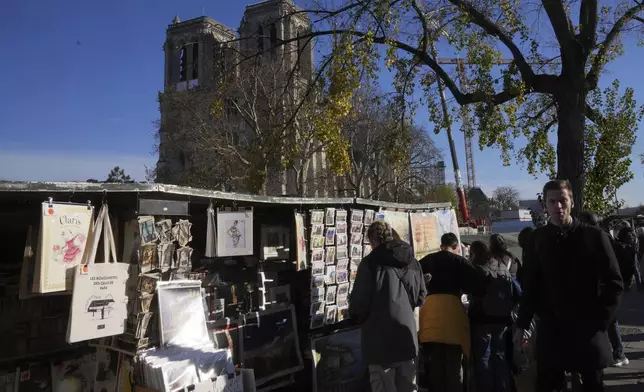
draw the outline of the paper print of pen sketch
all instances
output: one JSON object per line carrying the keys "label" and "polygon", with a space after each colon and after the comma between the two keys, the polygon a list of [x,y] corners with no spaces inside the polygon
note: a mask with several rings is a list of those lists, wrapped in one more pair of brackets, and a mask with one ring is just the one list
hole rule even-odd
{"label": "paper print of pen sketch", "polygon": [[252,210],[230,212],[217,210],[217,253],[219,257],[226,256],[244,256],[253,254],[253,214]]}
{"label": "paper print of pen sketch", "polygon": [[111,318],[114,308],[115,301],[112,296],[108,294],[104,299],[98,296],[92,295],[87,301],[85,309],[86,309],[85,313],[89,314],[92,320],[103,320]]}
{"label": "paper print of pen sketch", "polygon": [[36,291],[42,293],[71,290],[72,286],[72,272],[75,266],[81,262],[86,245],[93,214],[93,208],[88,208],[87,204],[82,205],[64,204],[50,204],[45,201],[42,205],[41,244],[38,250],[41,269],[38,273],[41,278]]}

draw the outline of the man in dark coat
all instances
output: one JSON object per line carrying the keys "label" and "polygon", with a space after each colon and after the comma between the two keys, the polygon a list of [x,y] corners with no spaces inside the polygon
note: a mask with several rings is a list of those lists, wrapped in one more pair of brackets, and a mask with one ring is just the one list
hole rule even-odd
{"label": "man in dark coat", "polygon": [[523,330],[528,327],[533,316],[538,315],[536,352],[537,366],[537,392],[550,392],[559,390],[563,384],[565,371],[578,372],[582,378],[584,391],[589,392],[603,391],[603,369],[614,364],[612,351],[606,332],[615,315],[623,289],[618,263],[607,234],[600,229],[572,219],[573,197],[571,184],[567,181],[557,180],[546,183],[543,191],[550,220],[547,226],[535,230],[533,237],[533,251],[529,261],[524,264],[524,291],[517,323],[518,328],[515,334],[515,344],[523,344]]}
{"label": "man in dark coat", "polygon": [[418,348],[417,328],[413,309],[422,305],[426,295],[426,289],[421,268],[410,245],[403,241],[394,239],[391,228],[388,223],[377,221],[368,228],[367,235],[373,250],[360,263],[349,302],[349,312],[351,319],[361,324],[361,341],[363,357],[369,368],[372,392],[388,391],[412,392],[417,390],[416,379]]}

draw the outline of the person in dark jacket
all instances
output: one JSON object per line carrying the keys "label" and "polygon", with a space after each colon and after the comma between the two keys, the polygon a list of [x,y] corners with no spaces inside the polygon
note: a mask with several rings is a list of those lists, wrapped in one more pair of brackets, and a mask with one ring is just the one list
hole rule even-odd
{"label": "person in dark jacket", "polygon": [[361,340],[362,354],[370,373],[372,392],[389,391],[408,392],[417,390],[416,379],[418,348],[417,328],[413,309],[422,305],[427,294],[421,268],[410,245],[403,241],[394,239],[390,225],[384,222],[376,221],[368,228],[367,235],[373,251],[360,262],[353,290],[350,295],[349,312],[351,319],[361,324]]}
{"label": "person in dark jacket", "polygon": [[427,390],[435,392],[463,392],[463,381],[461,377],[461,368],[463,356],[469,359],[471,338],[469,320],[460,298],[463,293],[475,293],[480,294],[484,292],[484,276],[467,260],[460,255],[461,248],[457,236],[453,233],[446,233],[441,238],[441,251],[426,256],[420,260],[423,273],[432,277],[427,284],[427,298],[420,311],[419,336],[427,381]]}
{"label": "person in dark jacket", "polygon": [[538,315],[536,352],[537,368],[536,392],[550,392],[560,387],[565,376],[565,371],[578,372],[583,380],[583,390],[587,392],[603,391],[603,369],[613,364],[613,358],[610,343],[606,332],[615,315],[623,290],[622,280],[618,264],[607,234],[600,229],[571,218],[573,195],[571,184],[565,180],[554,180],[545,184],[543,191],[550,220],[546,226],[535,230],[532,261],[525,264],[523,291],[514,344],[522,344],[525,336],[524,329],[528,328],[534,314]]}
{"label": "person in dark jacket", "polygon": [[507,332],[512,322],[511,312],[518,300],[518,294],[513,290],[512,277],[510,271],[511,259],[506,256],[505,260],[497,259],[482,241],[474,241],[471,246],[472,263],[486,276],[486,294],[472,296],[468,313],[470,322],[472,341],[472,361],[473,365],[475,390],[479,392],[507,392],[513,389],[509,364],[507,360]]}
{"label": "person in dark jacket", "polygon": [[[528,254],[532,249],[532,240],[534,229],[533,227],[526,227],[520,231],[518,235],[518,243],[522,250],[521,267],[523,267],[532,254]],[[520,268],[517,272],[516,279],[521,286],[523,279],[523,268]]]}
{"label": "person in dark jacket", "polygon": [[[614,362],[613,366],[620,367],[630,364],[624,353],[624,348],[618,322],[617,317],[614,317],[607,331],[610,342],[612,347]],[[591,211],[584,211],[578,214],[579,221],[595,227],[600,227],[599,223],[601,220],[597,214]],[[620,272],[624,279],[625,273],[621,259],[625,256],[619,243],[608,236],[618,261],[620,268]]]}

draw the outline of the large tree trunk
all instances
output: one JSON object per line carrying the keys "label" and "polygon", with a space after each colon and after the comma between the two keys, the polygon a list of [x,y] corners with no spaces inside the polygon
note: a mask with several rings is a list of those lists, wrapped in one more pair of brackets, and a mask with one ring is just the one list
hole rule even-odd
{"label": "large tree trunk", "polygon": [[584,138],[586,97],[583,67],[579,72],[575,72],[571,75],[562,75],[560,89],[556,97],[558,121],[557,142],[557,178],[569,180],[573,188],[573,215],[582,210],[584,199],[583,191],[585,180],[583,162],[584,164]]}

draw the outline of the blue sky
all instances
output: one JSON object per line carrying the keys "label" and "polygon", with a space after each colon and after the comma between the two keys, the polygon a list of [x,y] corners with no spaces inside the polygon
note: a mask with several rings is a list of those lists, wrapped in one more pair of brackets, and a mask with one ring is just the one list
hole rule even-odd
{"label": "blue sky", "polygon": [[[164,57],[162,48],[166,28],[176,13],[183,20],[205,14],[236,29],[243,14],[246,1],[198,0],[139,0],[102,2],[73,0],[44,1],[30,0],[2,0],[0,4],[0,13],[3,17],[0,30],[3,51],[0,72],[4,79],[0,93],[0,179],[13,180],[54,181],[83,180],[90,178],[104,179],[112,166],[119,165],[136,179],[144,180],[145,166],[154,166],[156,159],[153,149],[154,121],[158,118],[157,93],[163,87]],[[533,198],[543,184],[543,179],[533,179],[519,164],[504,168],[497,150],[475,150],[477,183],[489,194],[497,185],[512,185],[517,187],[524,198]],[[602,80],[604,86],[619,76],[623,86],[634,87],[640,103],[644,103],[644,90],[638,91],[643,77],[635,68],[644,60],[643,52],[627,40],[627,55],[611,64]],[[635,180],[623,187],[618,195],[631,205],[644,204],[644,173],[637,157],[644,149],[644,136],[634,146],[634,164]],[[447,181],[454,181],[445,133],[434,136],[435,143],[443,149],[448,167]],[[456,133],[455,137],[464,182],[466,178],[462,133]],[[418,121],[423,123],[427,115],[419,110]]]}

